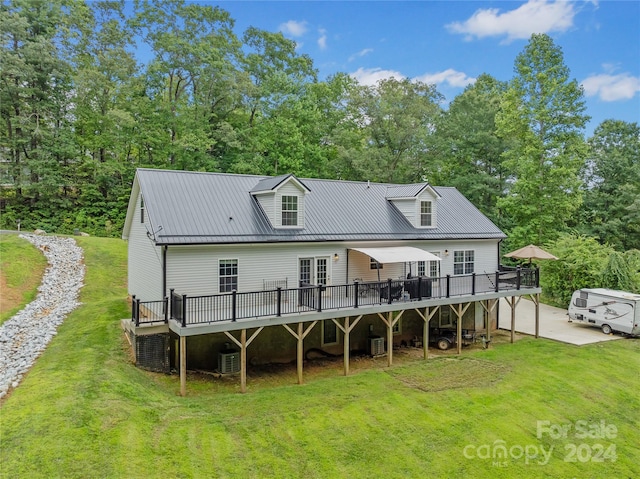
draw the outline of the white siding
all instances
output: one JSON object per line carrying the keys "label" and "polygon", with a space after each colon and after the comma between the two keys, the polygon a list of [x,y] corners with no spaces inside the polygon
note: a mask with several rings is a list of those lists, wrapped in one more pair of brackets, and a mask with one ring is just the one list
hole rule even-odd
{"label": "white siding", "polygon": [[[238,259],[238,291],[258,291],[263,289],[264,281],[286,281],[289,288],[298,288],[299,274],[299,258],[328,257],[328,285],[350,284],[356,277],[366,281],[378,281],[378,271],[370,268],[369,256],[349,250],[347,278],[347,248],[369,246],[414,246],[432,252],[439,252],[441,257],[441,275],[453,274],[453,250],[475,250],[475,273],[494,273],[497,266],[497,240],[460,241],[371,243],[333,243],[193,246],[170,246],[167,251],[167,289],[174,288],[178,294],[199,295],[219,294],[218,263],[219,259]],[[409,270],[405,263],[385,264],[380,273],[380,280],[403,278]],[[415,267],[411,273],[417,274]],[[338,259],[333,258],[338,253]]]}
{"label": "white siding", "polygon": [[261,206],[272,225],[276,225],[275,193],[269,193],[265,194],[256,195],[256,198]]}
{"label": "white siding", "polygon": [[417,210],[416,207],[416,199],[404,199],[402,200],[393,200],[393,203],[398,209],[407,219],[411,224],[415,226],[417,222],[416,215]]}
{"label": "white siding", "polygon": [[135,212],[132,218],[128,241],[128,293],[143,301],[161,300],[163,296],[162,287],[162,252],[160,247],[156,247],[151,239],[147,238],[147,230],[144,226],[151,227],[145,214],[145,224],[141,223],[140,208],[140,195],[138,195]]}
{"label": "white siding", "polygon": [[[218,271],[218,260],[223,259],[238,259],[238,291],[258,291],[263,289],[264,281],[281,281],[286,279],[289,288],[298,288],[299,272],[299,258],[314,257],[328,257],[328,284],[344,284],[346,280],[346,250],[328,243],[303,245],[290,244],[199,246],[172,246],[167,249],[167,288],[176,290],[179,294],[206,295],[219,293]],[[339,256],[338,260],[333,260],[336,252]]]}

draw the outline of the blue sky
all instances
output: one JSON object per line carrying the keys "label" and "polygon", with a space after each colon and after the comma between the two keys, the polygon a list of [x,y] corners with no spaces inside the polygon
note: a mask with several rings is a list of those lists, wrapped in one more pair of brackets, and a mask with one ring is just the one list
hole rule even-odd
{"label": "blue sky", "polygon": [[296,42],[298,51],[311,57],[322,79],[337,72],[346,72],[365,84],[372,84],[379,79],[392,76],[410,78],[436,84],[438,90],[450,101],[481,74],[486,73],[505,81],[512,78],[515,58],[525,47],[532,33],[547,33],[561,49],[573,77],[584,87],[588,113],[592,118],[586,132],[589,136],[603,120],[611,118],[631,122],[640,122],[640,0],[565,1],[535,0],[517,2],[503,1],[235,1],[201,2],[216,5],[231,13],[239,37],[250,25],[268,31],[279,31]]}

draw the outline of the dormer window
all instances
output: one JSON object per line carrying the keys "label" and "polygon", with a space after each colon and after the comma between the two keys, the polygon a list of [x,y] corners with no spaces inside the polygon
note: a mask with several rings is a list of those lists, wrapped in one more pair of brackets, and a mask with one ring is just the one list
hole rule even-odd
{"label": "dormer window", "polygon": [[425,227],[432,226],[432,201],[420,201],[420,226]]}
{"label": "dormer window", "polygon": [[386,197],[405,217],[411,224],[414,228],[434,229],[437,227],[438,201],[440,194],[432,187],[425,183],[407,185],[391,186],[387,187]]}
{"label": "dormer window", "polygon": [[282,226],[298,226],[298,196],[282,195]]}

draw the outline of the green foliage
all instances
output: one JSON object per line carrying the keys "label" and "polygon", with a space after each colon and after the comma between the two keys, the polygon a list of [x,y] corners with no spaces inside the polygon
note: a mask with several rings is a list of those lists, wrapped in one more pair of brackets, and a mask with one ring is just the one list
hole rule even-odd
{"label": "green foliage", "polygon": [[437,155],[432,164],[425,165],[427,179],[435,184],[453,186],[463,192],[468,199],[495,222],[502,226],[504,222],[497,207],[497,200],[507,189],[507,173],[502,164],[502,155],[507,147],[506,142],[497,136],[495,118],[499,110],[502,96],[506,88],[506,84],[498,81],[488,75],[483,74],[461,94],[454,99],[438,123],[435,135]]}
{"label": "green foliage", "polygon": [[640,128],[638,124],[612,120],[606,120],[596,128],[593,136],[589,139],[590,157],[583,167],[584,196],[585,200],[578,219],[580,227],[587,234],[597,236],[601,242],[610,244],[622,251],[629,249],[640,249]]}
{"label": "green foliage", "polygon": [[540,276],[545,298],[552,304],[565,308],[569,303],[573,292],[578,289],[585,288],[593,288],[606,286],[603,274],[614,250],[609,246],[599,244],[594,238],[567,234],[561,235],[558,239],[547,244],[545,248],[560,260],[542,262]]}
{"label": "green foliage", "polygon": [[533,243],[540,244],[553,239],[566,228],[581,202],[580,183],[578,173],[586,157],[586,146],[582,137],[582,132],[588,119],[584,112],[585,108],[582,89],[576,80],[569,80],[569,69],[565,66],[561,49],[546,34],[534,34],[522,53],[516,58],[515,67],[516,74],[502,100],[501,109],[496,118],[499,134],[510,146],[504,153],[504,166],[511,176],[512,184],[507,194],[498,200],[498,207],[515,222],[512,234],[518,238],[518,243]]}
{"label": "green foliage", "polygon": [[635,289],[635,286],[633,280],[633,272],[630,267],[630,264],[625,260],[624,255],[615,251],[610,254],[609,260],[602,274],[602,285],[607,288],[625,291],[631,291]]}

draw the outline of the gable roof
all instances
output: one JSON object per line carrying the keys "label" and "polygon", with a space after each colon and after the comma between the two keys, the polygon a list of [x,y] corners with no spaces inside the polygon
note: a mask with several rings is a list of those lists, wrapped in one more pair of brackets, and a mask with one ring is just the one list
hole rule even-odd
{"label": "gable roof", "polygon": [[431,190],[436,197],[439,194],[429,184],[425,183],[421,183],[417,184],[397,185],[391,185],[387,187],[386,199],[405,199],[417,197],[419,195],[426,189]]}
{"label": "gable roof", "polygon": [[136,215],[134,194],[141,190],[145,205],[145,212],[157,245],[235,243],[398,240],[421,240],[505,238],[504,233],[453,187],[432,187],[439,196],[437,227],[430,229],[416,229],[387,198],[388,188],[400,185],[335,180],[305,179],[299,182],[313,193],[305,197],[305,228],[290,230],[273,228],[252,192],[265,191],[266,186],[274,188],[288,177],[272,177],[166,170],[137,169],[122,238],[127,239],[131,222]]}
{"label": "gable roof", "polygon": [[281,185],[291,178],[293,182],[300,186],[301,189],[305,189],[309,192],[309,188],[292,174],[283,175],[276,177],[268,177],[261,180],[251,189],[250,193],[255,194],[274,191]]}

